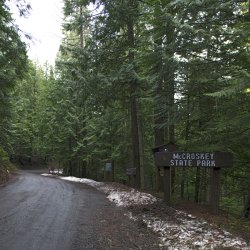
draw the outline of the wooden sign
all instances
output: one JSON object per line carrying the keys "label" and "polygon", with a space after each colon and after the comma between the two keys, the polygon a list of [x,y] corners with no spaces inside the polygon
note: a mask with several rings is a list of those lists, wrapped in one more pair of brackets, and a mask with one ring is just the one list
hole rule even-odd
{"label": "wooden sign", "polygon": [[173,167],[206,167],[211,168],[211,174],[210,197],[210,204],[212,212],[216,214],[219,212],[219,208],[220,188],[219,186],[220,182],[220,168],[225,167],[231,167],[233,164],[233,154],[226,152],[180,152],[176,151],[176,145],[172,143],[160,146],[153,149],[155,161],[156,166],[158,170],[158,176],[159,174],[159,170],[162,166],[164,173],[164,200],[169,203],[171,202],[172,185],[171,174]]}
{"label": "wooden sign", "polygon": [[106,162],[104,166],[104,180],[107,181],[114,181],[114,162],[112,161],[113,162],[109,161],[111,162]]}
{"label": "wooden sign", "polygon": [[157,167],[209,167],[213,168],[230,167],[233,165],[233,156],[231,153],[225,152],[171,152],[163,151],[161,152],[156,152],[155,155],[155,163]]}
{"label": "wooden sign", "polygon": [[135,175],[136,175],[136,168],[128,168],[126,169],[126,173],[128,176]]}
{"label": "wooden sign", "polygon": [[107,172],[112,172],[112,163],[108,162],[109,163],[105,163],[104,171]]}

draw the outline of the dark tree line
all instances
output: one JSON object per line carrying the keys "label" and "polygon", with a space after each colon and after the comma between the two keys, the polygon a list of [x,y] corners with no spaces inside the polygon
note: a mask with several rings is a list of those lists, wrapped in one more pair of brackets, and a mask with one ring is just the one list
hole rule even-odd
{"label": "dark tree line", "polygon": [[[9,156],[12,152],[11,139],[11,129],[10,129],[12,121],[11,117],[12,115],[12,97],[11,93],[14,89],[15,85],[23,76],[26,68],[27,60],[26,49],[26,45],[21,41],[20,36],[18,29],[15,25],[10,13],[8,6],[5,1],[0,1],[0,182],[4,181],[7,177],[6,169],[10,167],[9,160]],[[20,11],[23,9],[20,5]]]}

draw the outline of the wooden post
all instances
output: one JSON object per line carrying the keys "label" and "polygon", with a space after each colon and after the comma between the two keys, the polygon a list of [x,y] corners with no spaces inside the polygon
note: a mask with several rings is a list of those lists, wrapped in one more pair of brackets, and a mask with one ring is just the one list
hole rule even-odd
{"label": "wooden post", "polygon": [[111,178],[111,182],[114,182],[115,170],[115,165],[113,159],[112,161],[112,167]]}
{"label": "wooden post", "polygon": [[128,176],[129,182],[129,186],[131,187],[135,187],[135,176],[134,175],[130,175]]}
{"label": "wooden post", "polygon": [[109,182],[113,182],[114,180],[114,163],[113,161],[111,162],[106,162],[104,168],[104,180]]}
{"label": "wooden post", "polygon": [[131,186],[131,176],[128,176],[128,186]]}
{"label": "wooden post", "polygon": [[214,214],[218,214],[219,210],[219,206],[220,190],[220,168],[212,168],[211,171],[211,179],[210,196],[210,202],[211,210]]}
{"label": "wooden post", "polygon": [[126,169],[126,173],[128,177],[128,180],[129,186],[135,187],[136,185],[136,168],[131,167],[133,168],[128,168]]}
{"label": "wooden post", "polygon": [[169,167],[164,167],[164,200],[169,203],[171,203],[171,191],[172,193],[171,188],[171,168]]}
{"label": "wooden post", "polygon": [[107,173],[104,169],[104,181],[107,181]]}
{"label": "wooden post", "polygon": [[133,175],[131,177],[131,186],[134,187],[136,186],[136,177],[137,176]]}
{"label": "wooden post", "polygon": [[165,201],[170,202],[171,200],[171,183],[171,168],[178,167],[209,167],[211,170],[210,202],[212,212],[216,214],[219,212],[220,186],[220,168],[225,167],[231,167],[233,164],[233,156],[231,153],[223,152],[179,152],[166,148],[168,150],[162,151],[156,149],[153,150],[155,158],[155,164],[158,168],[163,166],[164,170],[164,197]]}
{"label": "wooden post", "polygon": [[159,192],[160,190],[160,169],[158,166],[156,169],[156,191]]}

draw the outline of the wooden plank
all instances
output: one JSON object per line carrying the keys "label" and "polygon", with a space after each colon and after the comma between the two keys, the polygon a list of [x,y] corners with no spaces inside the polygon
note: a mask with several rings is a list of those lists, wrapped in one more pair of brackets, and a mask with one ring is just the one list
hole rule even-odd
{"label": "wooden plank", "polygon": [[211,179],[210,196],[210,202],[211,210],[214,214],[218,214],[219,210],[219,206],[220,190],[220,168],[215,168],[211,169]]}
{"label": "wooden plank", "polygon": [[171,203],[171,191],[172,193],[171,188],[171,168],[169,167],[164,167],[164,199],[167,203]]}

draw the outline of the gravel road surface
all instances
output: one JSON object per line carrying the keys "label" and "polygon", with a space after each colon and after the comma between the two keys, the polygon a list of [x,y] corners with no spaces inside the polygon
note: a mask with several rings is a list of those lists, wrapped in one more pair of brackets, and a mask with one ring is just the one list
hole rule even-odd
{"label": "gravel road surface", "polygon": [[158,238],[142,224],[137,224],[124,215],[124,211],[108,201],[104,194],[89,186],[82,184],[68,182],[54,178],[48,178],[41,176],[37,171],[22,171],[6,186],[0,188],[0,250],[45,250],[100,249],[158,249]]}

